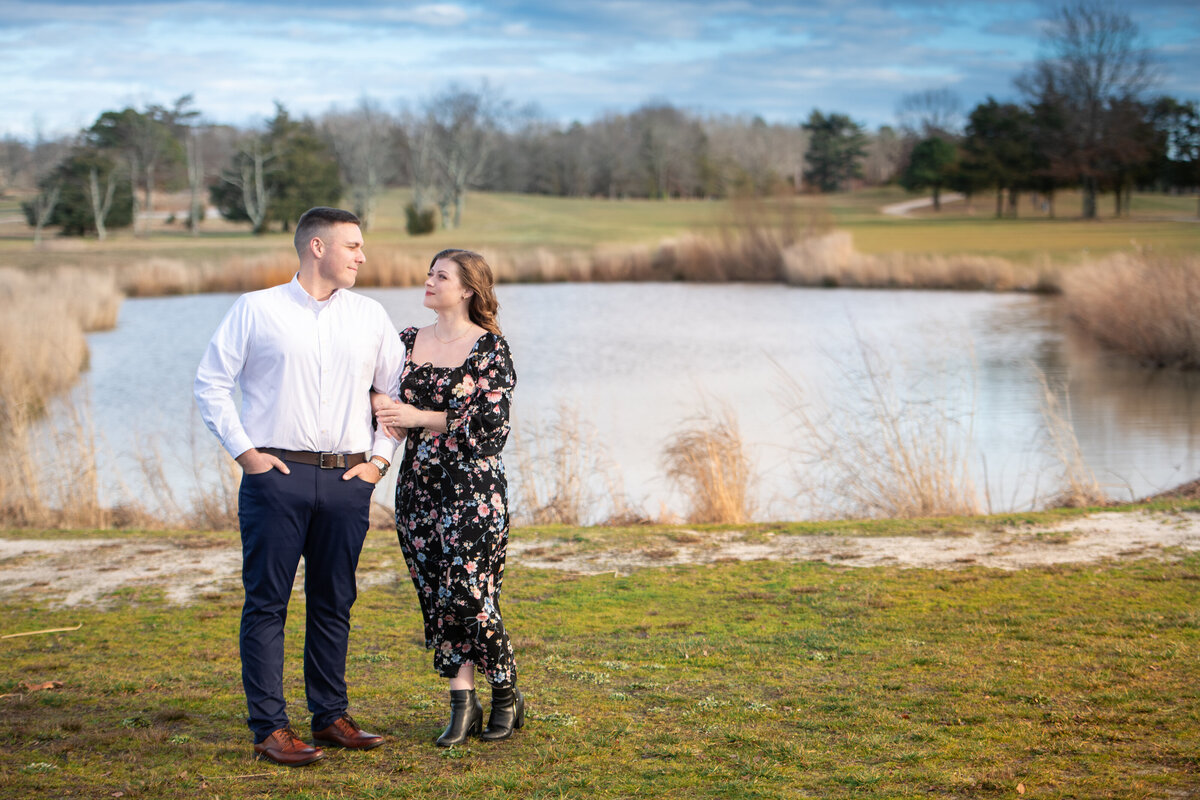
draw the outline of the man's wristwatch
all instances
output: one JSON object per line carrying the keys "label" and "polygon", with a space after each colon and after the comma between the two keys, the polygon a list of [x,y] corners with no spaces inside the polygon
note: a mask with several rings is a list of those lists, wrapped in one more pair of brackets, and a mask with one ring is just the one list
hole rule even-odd
{"label": "man's wristwatch", "polygon": [[379,456],[372,456],[369,462],[377,467],[381,478],[387,474],[390,465],[388,461]]}

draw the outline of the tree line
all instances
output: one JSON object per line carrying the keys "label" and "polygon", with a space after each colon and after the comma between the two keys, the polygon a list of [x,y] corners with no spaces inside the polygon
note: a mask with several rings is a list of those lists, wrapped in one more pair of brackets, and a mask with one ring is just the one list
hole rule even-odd
{"label": "tree line", "polygon": [[994,190],[996,216],[1017,215],[1021,193],[1036,193],[1053,217],[1055,192],[1069,187],[1081,190],[1083,218],[1096,218],[1098,193],[1113,195],[1115,216],[1127,215],[1134,188],[1171,192],[1195,192],[1200,185],[1200,108],[1195,102],[1149,93],[1159,76],[1129,17],[1108,5],[1082,2],[1060,7],[1045,39],[1047,53],[1014,81],[1024,101],[1002,103],[990,97],[970,111],[962,130],[956,129],[953,97],[930,92],[916,104],[929,110],[898,181],[908,190],[930,189],[937,208],[943,187],[969,194]]}
{"label": "tree line", "polygon": [[0,143],[0,190],[23,185],[32,196],[22,207],[38,241],[48,225],[67,235],[105,235],[110,228],[141,225],[155,213],[155,192],[187,189],[190,201],[185,223],[197,233],[209,203],[226,219],[247,222],[256,233],[275,225],[284,229],[308,206],[346,202],[370,228],[381,192],[399,184],[413,190],[406,221],[412,234],[460,224],[469,189],[581,197],[668,199],[835,191],[896,181],[910,190],[931,190],[937,208],[944,188],[972,195],[994,190],[997,215],[1016,215],[1020,194],[1035,192],[1053,213],[1055,192],[1069,188],[1082,189],[1084,217],[1095,217],[1098,193],[1113,193],[1117,214],[1126,213],[1133,188],[1194,192],[1200,184],[1200,113],[1195,102],[1150,94],[1157,74],[1130,18],[1108,5],[1087,0],[1062,6],[1046,30],[1044,56],[1014,80],[1022,101],[1002,103],[990,97],[963,115],[956,95],[943,89],[905,95],[897,107],[898,124],[869,132],[845,114],[814,109],[800,124],[768,123],[760,117],[697,114],[662,101],[565,125],[548,120],[533,107],[518,108],[494,87],[449,85],[416,107],[393,112],[366,96],[349,110],[332,109],[317,118],[296,118],[277,102],[274,115],[252,130],[207,122],[187,95],[170,104],[103,112],[89,128],[68,139],[25,143],[9,137]]}

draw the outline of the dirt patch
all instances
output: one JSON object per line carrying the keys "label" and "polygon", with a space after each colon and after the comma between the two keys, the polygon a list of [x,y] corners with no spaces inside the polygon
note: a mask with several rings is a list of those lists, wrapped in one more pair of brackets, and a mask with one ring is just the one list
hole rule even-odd
{"label": "dirt patch", "polygon": [[198,547],[181,541],[136,539],[132,540],[98,539],[56,540],[0,539],[0,596],[18,593],[42,595],[61,605],[95,604],[115,591],[128,587],[161,587],[167,600],[173,603],[188,603],[200,594],[240,583],[241,552],[239,547],[229,545]]}
{"label": "dirt patch", "polygon": [[746,542],[739,533],[713,533],[699,542],[678,542],[673,555],[665,555],[661,546],[628,552],[595,552],[552,557],[553,551],[544,541],[528,547],[519,542],[510,543],[510,556],[526,566],[591,573],[625,571],[653,566],[750,560],[818,561],[859,567],[894,566],[911,568],[960,569],[967,566],[981,566],[1012,570],[1074,562],[1092,562],[1106,559],[1151,556],[1169,558],[1168,549],[1200,550],[1200,514],[1155,514],[1105,512],[1049,527],[972,532],[963,534],[877,537],[768,535],[764,541]]}
{"label": "dirt patch", "polygon": [[[593,574],[678,565],[754,560],[815,561],[854,567],[890,566],[952,570],[978,566],[1012,570],[1068,563],[1151,557],[1167,560],[1177,558],[1180,551],[1200,551],[1200,513],[1104,512],[1051,526],[938,535],[874,537],[769,535],[748,541],[740,531],[671,537],[669,546],[658,540],[640,549],[579,552],[571,542],[542,539],[510,542],[509,560],[530,567]],[[0,539],[0,596],[37,594],[59,605],[101,604],[115,592],[128,587],[161,587],[168,602],[186,604],[205,593],[239,588],[241,552],[234,542],[219,542],[199,547],[184,540],[154,539],[89,539],[59,540]],[[359,569],[359,590],[396,581],[407,573],[402,563],[388,558],[372,568]]]}

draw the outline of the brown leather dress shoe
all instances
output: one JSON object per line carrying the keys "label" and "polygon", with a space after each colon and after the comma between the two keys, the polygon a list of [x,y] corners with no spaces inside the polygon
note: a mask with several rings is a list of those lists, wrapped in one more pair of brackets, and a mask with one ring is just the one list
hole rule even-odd
{"label": "brown leather dress shoe", "polygon": [[344,715],[322,731],[313,731],[314,744],[319,744],[323,746],[333,746],[354,749],[371,749],[383,744],[384,740],[382,736],[364,731],[348,713]]}
{"label": "brown leather dress shoe", "polygon": [[257,758],[265,758],[282,765],[292,767],[310,764],[324,757],[324,752],[319,748],[311,746],[302,741],[289,726],[277,730],[261,742],[253,745]]}

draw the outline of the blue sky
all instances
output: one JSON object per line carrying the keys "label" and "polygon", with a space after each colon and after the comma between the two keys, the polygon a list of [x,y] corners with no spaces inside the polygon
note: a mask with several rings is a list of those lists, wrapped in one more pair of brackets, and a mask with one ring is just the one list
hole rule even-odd
{"label": "blue sky", "polygon": [[[380,2],[361,0],[345,8],[334,2],[194,0],[179,2],[88,2],[57,0],[0,2],[0,135],[58,134],[88,126],[103,109],[163,103],[190,92],[209,121],[248,125],[271,115],[277,99],[295,114],[318,114],[334,106],[349,108],[364,94],[392,109],[411,107],[452,81],[473,87],[485,80],[518,105],[533,103],[549,118],[567,123],[662,100],[702,113],[759,114],[771,121],[800,122],[813,108],[846,113],[871,128],[894,122],[897,100],[906,93],[949,87],[968,109],[988,96],[1014,99],[1013,78],[1039,54],[1039,30],[1052,4],[1004,0],[940,2],[722,0],[686,2],[655,0],[603,0],[599,2]],[[1140,27],[1165,76],[1157,90],[1186,99],[1200,99],[1200,2],[1147,0],[1122,6]]]}

